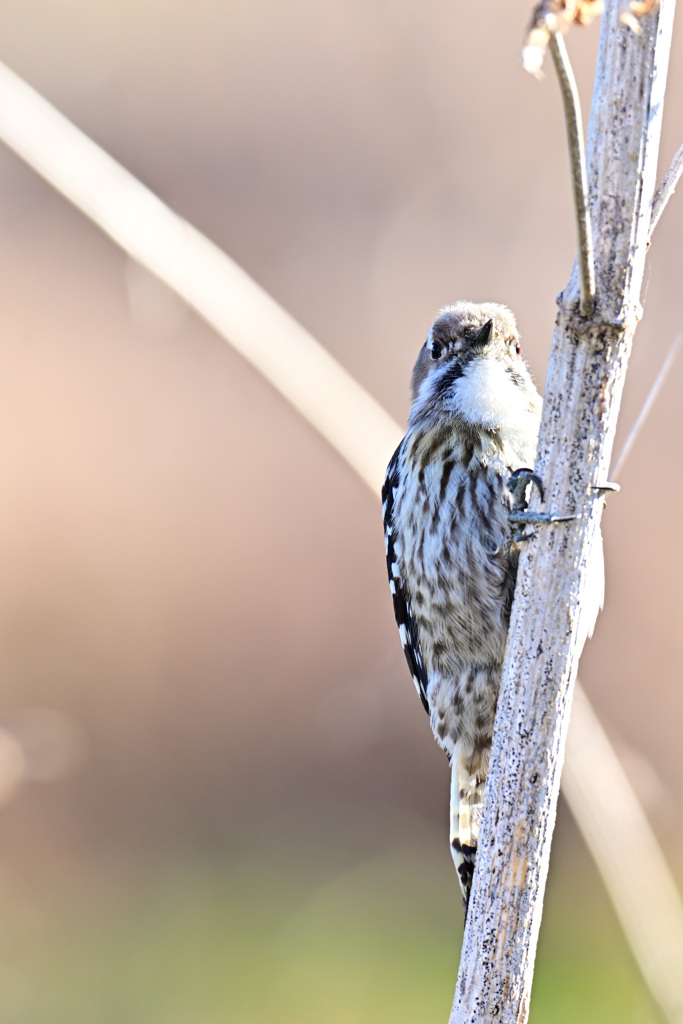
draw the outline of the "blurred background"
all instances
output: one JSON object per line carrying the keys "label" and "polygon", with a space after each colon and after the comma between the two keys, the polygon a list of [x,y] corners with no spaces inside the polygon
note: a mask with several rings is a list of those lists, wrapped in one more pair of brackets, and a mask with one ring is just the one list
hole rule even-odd
{"label": "blurred background", "polygon": [[[204,324],[1,146],[0,603],[0,1014],[4,1024],[203,1024],[435,1022],[449,1018],[462,930],[460,899],[447,845],[448,772],[403,662],[386,582],[379,502],[295,413]],[[542,387],[557,295],[568,279],[574,246],[564,129],[554,75],[539,83],[522,72],[519,57],[529,5],[447,0],[117,0],[4,0],[1,58],[172,207],[226,250],[331,351],[403,423],[411,366],[437,308],[457,298],[507,302],[517,313],[525,353]],[[607,605],[582,662],[581,677],[639,792],[679,881],[683,876],[683,693],[680,686],[683,477],[679,470],[683,361],[677,362],[606,511]],[[640,978],[587,852],[561,804],[532,1002],[531,1020],[658,1023],[661,1019]],[[683,318],[680,271],[683,198],[676,195],[655,233],[617,447],[640,405]],[[682,139],[683,35],[674,38],[662,147],[662,174]],[[569,45],[588,112],[599,25],[572,32]],[[647,870],[632,882],[647,897]]]}

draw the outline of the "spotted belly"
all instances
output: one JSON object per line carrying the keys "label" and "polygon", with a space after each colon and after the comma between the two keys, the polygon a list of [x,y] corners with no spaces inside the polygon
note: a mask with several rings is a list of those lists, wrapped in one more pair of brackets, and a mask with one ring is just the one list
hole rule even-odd
{"label": "spotted belly", "polygon": [[501,474],[453,467],[445,492],[441,488],[437,502],[427,489],[421,502],[412,505],[420,510],[402,532],[400,551],[403,578],[427,677],[426,697],[435,738],[450,753],[461,736],[476,746],[490,745],[519,553],[511,543],[511,532],[507,517],[511,501]]}

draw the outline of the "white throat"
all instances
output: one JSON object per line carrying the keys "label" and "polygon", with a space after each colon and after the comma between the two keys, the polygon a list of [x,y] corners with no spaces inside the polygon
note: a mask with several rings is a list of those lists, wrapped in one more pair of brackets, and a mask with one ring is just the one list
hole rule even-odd
{"label": "white throat", "polygon": [[467,422],[500,432],[504,444],[510,444],[517,452],[531,447],[535,452],[540,418],[532,396],[526,388],[515,383],[505,364],[499,359],[482,355],[474,358],[464,366],[462,376],[456,381],[452,391],[452,396],[447,405],[453,412]]}

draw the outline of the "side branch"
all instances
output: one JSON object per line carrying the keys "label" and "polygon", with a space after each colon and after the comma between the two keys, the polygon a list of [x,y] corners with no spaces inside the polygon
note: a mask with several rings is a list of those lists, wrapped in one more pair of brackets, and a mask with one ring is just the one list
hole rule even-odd
{"label": "side branch", "polygon": [[556,30],[549,35],[549,46],[558,78],[563,101],[569,152],[577,235],[577,257],[581,292],[580,309],[583,316],[589,316],[593,308],[595,296],[595,280],[592,232],[589,212],[582,123],[579,95],[563,36]]}

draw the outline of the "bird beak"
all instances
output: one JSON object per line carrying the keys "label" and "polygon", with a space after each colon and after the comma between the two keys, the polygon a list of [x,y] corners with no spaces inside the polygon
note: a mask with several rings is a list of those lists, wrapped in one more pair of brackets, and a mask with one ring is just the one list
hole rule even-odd
{"label": "bird beak", "polygon": [[488,342],[492,333],[493,323],[493,319],[489,319],[480,330],[472,342],[472,347],[483,348]]}

